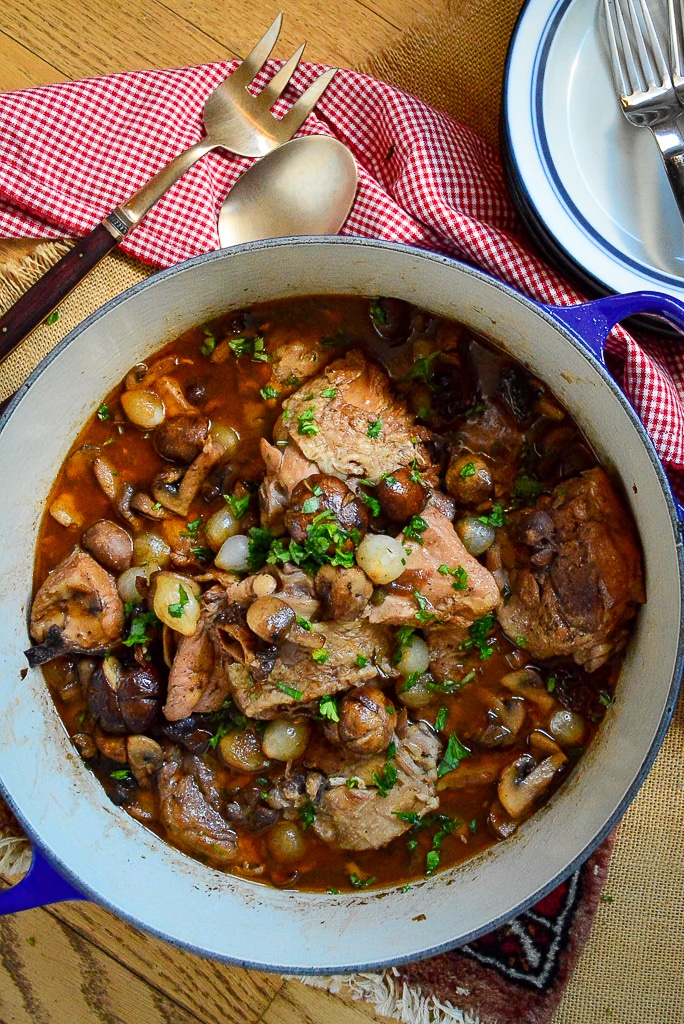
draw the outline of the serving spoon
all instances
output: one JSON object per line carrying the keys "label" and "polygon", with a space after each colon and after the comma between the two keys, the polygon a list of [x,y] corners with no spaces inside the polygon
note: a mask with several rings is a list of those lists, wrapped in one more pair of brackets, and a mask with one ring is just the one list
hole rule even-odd
{"label": "serving spoon", "polygon": [[291,140],[264,156],[244,173],[231,189],[220,210],[218,221],[218,231],[221,248],[241,243],[282,236],[337,234],[347,218],[354,201],[358,180],[356,164],[350,150],[336,139],[319,134]]}

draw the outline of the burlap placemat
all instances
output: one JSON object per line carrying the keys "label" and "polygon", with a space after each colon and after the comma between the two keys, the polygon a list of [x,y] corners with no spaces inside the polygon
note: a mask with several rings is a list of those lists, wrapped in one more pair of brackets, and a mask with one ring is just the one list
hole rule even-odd
{"label": "burlap placemat", "polygon": [[[551,1024],[684,1024],[684,701],[680,701],[678,712],[648,779],[619,827],[604,893],[590,937]],[[491,143],[497,143],[501,83],[508,40],[521,4],[520,0],[467,0],[436,9],[434,18],[412,29],[391,51],[378,55],[360,69],[406,89],[463,121]],[[42,327],[0,367],[0,401],[10,395],[39,361],[70,329],[106,300],[149,275],[150,269],[119,255],[109,257],[60,307],[58,321]],[[62,243],[0,243],[0,311],[65,249]],[[4,848],[0,840],[0,856],[20,867],[25,858],[22,839]]]}

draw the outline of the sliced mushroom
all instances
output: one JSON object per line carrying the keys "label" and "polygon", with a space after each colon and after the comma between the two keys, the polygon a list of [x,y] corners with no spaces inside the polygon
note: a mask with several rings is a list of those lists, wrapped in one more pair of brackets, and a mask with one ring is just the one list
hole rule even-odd
{"label": "sliced mushroom", "polygon": [[134,492],[133,487],[124,481],[108,462],[99,455],[93,462],[93,470],[95,477],[103,492],[109,499],[117,512],[124,520],[134,525],[135,517],[131,511],[130,505]]}
{"label": "sliced mushroom", "polygon": [[507,839],[515,832],[518,826],[518,821],[512,818],[506,811],[499,800],[494,800],[490,808],[488,819],[488,824],[493,833],[500,839]]}
{"label": "sliced mushroom", "polygon": [[542,713],[550,713],[557,704],[547,689],[541,676],[535,669],[525,668],[504,675],[500,680],[501,684],[513,693],[528,700],[537,706]]}
{"label": "sliced mushroom", "polygon": [[84,531],[81,537],[81,544],[99,563],[112,572],[120,573],[130,567],[133,553],[133,542],[129,533],[122,527],[108,519],[102,519],[95,522]]}
{"label": "sliced mushroom", "polygon": [[539,762],[530,754],[523,754],[502,771],[497,791],[499,799],[504,808],[512,818],[519,818],[527,814],[551,785],[560,769],[569,761],[562,752],[557,752]]}
{"label": "sliced mushroom", "polygon": [[502,701],[493,696],[488,699],[487,724],[475,733],[473,738],[477,744],[487,749],[504,747],[512,745],[521,731],[526,718],[526,712],[524,699],[515,696],[509,697]]}
{"label": "sliced mushroom", "polygon": [[224,445],[210,439],[205,445],[201,453],[181,476],[176,469],[162,471],[153,481],[152,490],[154,498],[167,508],[179,515],[187,516],[191,505],[212,468],[218,464],[226,450]]}
{"label": "sliced mushroom", "polygon": [[96,727],[94,734],[94,741],[98,751],[105,757],[121,764],[125,764],[127,760],[126,741],[124,736],[110,734]]}
{"label": "sliced mushroom", "polygon": [[126,745],[127,760],[132,773],[138,783],[142,787],[147,788],[151,787],[151,777],[161,767],[164,757],[163,748],[149,736],[138,734],[127,737]]}

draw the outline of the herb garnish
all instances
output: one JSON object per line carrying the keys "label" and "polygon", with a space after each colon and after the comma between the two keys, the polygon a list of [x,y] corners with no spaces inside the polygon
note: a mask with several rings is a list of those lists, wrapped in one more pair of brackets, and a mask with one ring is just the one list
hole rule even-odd
{"label": "herb garnish", "polygon": [[415,614],[417,621],[424,625],[433,622],[440,622],[439,618],[433,611],[429,611],[432,606],[426,597],[416,590],[413,590],[413,596],[419,609]]}
{"label": "herb garnish", "polygon": [[370,305],[369,311],[372,322],[377,325],[382,326],[387,326],[389,321],[388,314],[382,303],[383,299],[381,296],[377,296]]}
{"label": "herb garnish", "polygon": [[377,881],[377,876],[371,876],[363,880],[357,873],[354,872],[349,875],[349,880],[352,886],[356,889],[363,889],[368,887]]}
{"label": "herb garnish", "polygon": [[315,407],[312,406],[297,416],[298,430],[299,434],[303,436],[314,436],[318,433],[319,429],[314,420],[315,414]]}
{"label": "herb garnish", "polygon": [[428,523],[420,516],[413,516],[407,525],[403,529],[404,538],[414,541],[422,546],[423,544],[423,539],[421,535],[428,527]]}
{"label": "herb garnish", "polygon": [[97,416],[101,421],[105,421],[110,418],[110,411],[108,405],[104,402],[97,411]]}
{"label": "herb garnish", "polygon": [[[143,611],[133,614],[130,625],[128,637],[122,642],[126,646],[131,647],[135,644],[144,644],[148,642],[153,638],[147,633],[148,627],[155,627],[159,625],[159,621],[154,611]],[[130,607],[126,605],[127,613]]]}
{"label": "herb garnish", "polygon": [[463,745],[457,737],[455,733],[451,733],[447,745],[444,755],[437,768],[439,778],[452,771],[457,767],[464,758],[471,756],[471,751]]}
{"label": "herb garnish", "polygon": [[445,728],[448,716],[448,709],[445,707],[440,707],[436,716],[434,726],[436,732],[442,732]]}
{"label": "herb garnish", "polygon": [[356,667],[360,668],[364,668],[368,663],[368,659],[365,655],[358,654],[355,660]]}
{"label": "herb garnish", "polygon": [[387,748],[385,764],[380,772],[373,772],[372,779],[381,797],[386,797],[397,781],[397,769],[394,763],[396,755],[396,745],[391,741]]}
{"label": "herb garnish", "polygon": [[259,389],[259,393],[262,399],[266,401],[267,400],[275,399],[279,398],[280,394],[273,386],[268,385]]}
{"label": "herb garnish", "polygon": [[255,361],[266,362],[270,362],[270,355],[265,349],[264,337],[256,336],[253,338],[237,338],[230,341],[229,346],[238,359],[243,355],[248,355]]}
{"label": "herb garnish", "polygon": [[208,358],[212,356],[216,347],[216,338],[212,332],[206,328],[204,330],[204,340],[200,350],[202,355]]}
{"label": "herb garnish", "polygon": [[299,811],[301,826],[305,830],[312,825],[315,819],[315,808],[311,799],[308,799],[301,807]]}
{"label": "herb garnish", "polygon": [[339,722],[339,717],[337,701],[332,695],[327,695],[319,699],[319,712],[322,718],[327,719],[333,722]]}
{"label": "herb garnish", "polygon": [[301,701],[304,695],[302,691],[288,685],[288,684],[281,682],[277,682],[276,687],[296,701]]}
{"label": "herb garnish", "polygon": [[118,781],[126,781],[132,778],[131,770],[127,769],[121,769],[110,772],[110,777]]}
{"label": "herb garnish", "polygon": [[383,424],[382,418],[376,419],[378,420],[370,421],[367,430],[367,436],[371,439],[377,439],[381,432]]}
{"label": "herb garnish", "polygon": [[499,503],[494,503],[489,514],[486,514],[478,517],[478,521],[486,525],[489,525],[493,527],[501,527],[504,525],[505,519],[503,506]]}
{"label": "herb garnish", "polygon": [[461,566],[454,568],[441,564],[438,568],[438,572],[443,575],[449,575],[453,577],[453,581],[452,585],[454,590],[459,591],[466,590],[468,586],[468,575],[465,569]]}
{"label": "herb garnish", "polygon": [[476,474],[476,469],[474,464],[472,461],[468,461],[461,469],[459,475],[464,479]]}
{"label": "herb garnish", "polygon": [[329,653],[324,647],[320,648],[312,651],[312,659],[318,664],[323,665],[328,661],[329,657]]}
{"label": "herb garnish", "polygon": [[189,602],[189,597],[182,584],[179,584],[178,590],[179,592],[179,601],[168,605],[168,612],[171,617],[178,619],[182,617],[184,608]]}
{"label": "herb garnish", "polygon": [[236,519],[240,519],[245,513],[250,503],[251,495],[247,494],[237,498],[235,495],[223,495]]}
{"label": "herb garnish", "polygon": [[489,636],[496,624],[496,618],[493,613],[489,613],[484,616],[473,623],[468,630],[468,639],[459,646],[463,649],[475,648],[479,651],[481,660],[487,660],[493,653],[493,646],[494,640]]}

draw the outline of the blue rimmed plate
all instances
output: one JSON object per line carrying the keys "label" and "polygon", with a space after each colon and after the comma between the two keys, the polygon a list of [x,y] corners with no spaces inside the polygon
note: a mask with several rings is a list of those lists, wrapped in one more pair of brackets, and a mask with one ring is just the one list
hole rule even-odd
{"label": "blue rimmed plate", "polygon": [[535,240],[555,263],[593,290],[623,292],[651,287],[684,298],[684,229],[654,142],[648,130],[631,127],[621,113],[609,69],[601,5],[595,0],[528,0],[518,20],[507,58],[503,99],[503,149],[512,195]]}

